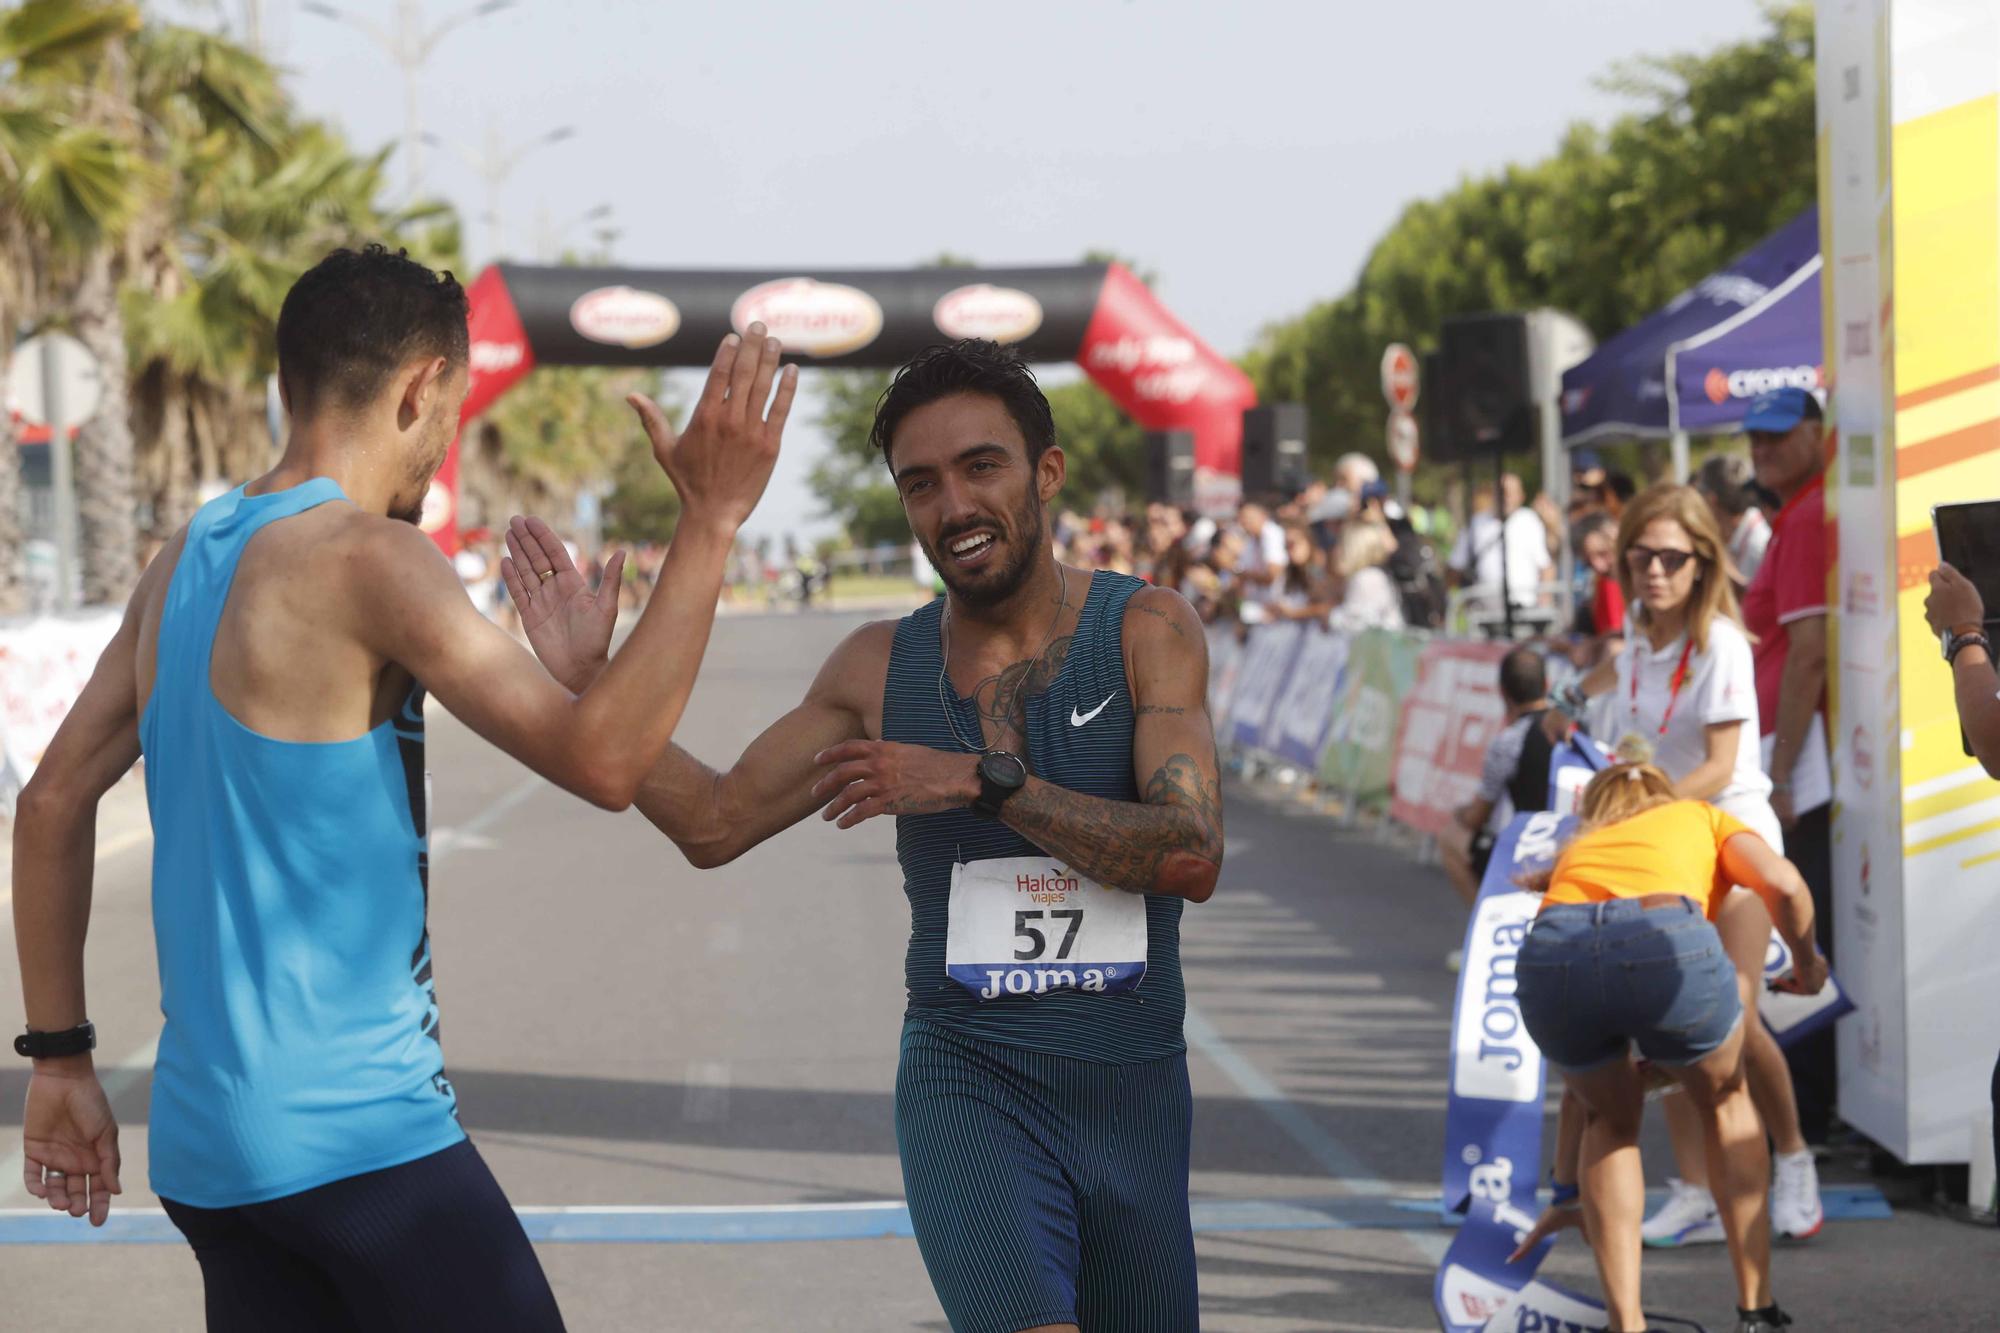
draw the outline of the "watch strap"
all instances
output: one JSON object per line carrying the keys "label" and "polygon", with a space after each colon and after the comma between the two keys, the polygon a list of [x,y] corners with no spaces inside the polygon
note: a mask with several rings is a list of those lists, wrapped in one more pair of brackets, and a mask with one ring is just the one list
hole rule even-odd
{"label": "watch strap", "polygon": [[36,1059],[57,1058],[87,1053],[96,1048],[94,1025],[86,1021],[73,1028],[56,1032],[46,1032],[29,1030],[17,1036],[14,1043],[15,1054],[26,1058]]}
{"label": "watch strap", "polygon": [[1967,647],[1978,646],[1986,653],[1990,660],[1993,656],[1993,648],[1990,639],[1981,630],[1965,633],[1954,633],[1945,645],[1945,659],[1948,664],[1955,666],[1957,656]]}

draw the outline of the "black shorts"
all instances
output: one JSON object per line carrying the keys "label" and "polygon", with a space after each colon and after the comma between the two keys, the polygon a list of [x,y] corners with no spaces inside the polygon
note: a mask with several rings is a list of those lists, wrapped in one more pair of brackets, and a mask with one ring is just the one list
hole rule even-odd
{"label": "black shorts", "polygon": [[463,1141],[430,1156],[265,1202],[220,1209],[197,1208],[162,1199],[166,1213],[188,1239],[202,1270],[208,1333],[432,1333],[445,1329],[477,1329],[485,1333],[561,1333],[563,1324],[556,1302],[519,1219],[470,1141]]}

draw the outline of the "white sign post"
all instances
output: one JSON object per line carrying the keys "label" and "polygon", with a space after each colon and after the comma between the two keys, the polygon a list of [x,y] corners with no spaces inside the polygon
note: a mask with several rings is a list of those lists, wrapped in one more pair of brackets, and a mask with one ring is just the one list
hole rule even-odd
{"label": "white sign post", "polygon": [[1417,400],[1420,387],[1420,364],[1415,353],[1404,343],[1392,343],[1385,349],[1381,365],[1381,382],[1384,396],[1391,409],[1387,425],[1387,450],[1398,469],[1398,499],[1406,509],[1411,501],[1411,479],[1418,460],[1418,430],[1411,411]]}
{"label": "white sign post", "polygon": [[7,387],[10,404],[25,420],[48,425],[56,553],[56,606],[61,612],[75,609],[77,522],[71,458],[70,431],[94,417],[102,401],[104,385],[101,367],[86,347],[71,336],[48,332],[16,345]]}

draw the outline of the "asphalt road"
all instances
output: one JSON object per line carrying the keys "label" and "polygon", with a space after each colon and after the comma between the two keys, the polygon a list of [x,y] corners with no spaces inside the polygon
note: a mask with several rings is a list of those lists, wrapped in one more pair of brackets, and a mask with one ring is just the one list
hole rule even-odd
{"label": "asphalt road", "polygon": [[[669,1226],[689,1235],[766,1234],[790,1220],[813,1228],[870,1210],[797,1209],[901,1199],[891,1108],[907,915],[886,820],[843,833],[813,821],[718,871],[697,874],[638,815],[606,816],[538,781],[433,708],[431,738],[437,821],[432,924],[445,1050],[466,1125],[517,1205],[730,1209],[730,1213],[588,1213],[607,1230]],[[1192,1189],[1200,1217],[1290,1229],[1205,1230],[1198,1239],[1206,1330],[1430,1330],[1430,1279],[1449,1235],[1413,1211],[1400,1229],[1379,1226],[1385,1199],[1435,1197],[1443,1128],[1444,1068],[1453,980],[1440,965],[1463,919],[1440,875],[1297,804],[1238,785],[1230,793],[1223,887],[1184,921],[1196,1114]],[[912,1240],[870,1239],[642,1241],[538,1244],[572,1329],[856,1332],[945,1329]],[[1995,1234],[1902,1208],[1892,1221],[1840,1223],[1778,1258],[1777,1289],[1805,1329],[1993,1327]],[[92,1008],[124,1132],[128,1209],[157,1206],[145,1189],[147,1068],[159,1023],[149,916],[143,795],[133,781],[106,803],[89,963]],[[199,1276],[179,1243],[95,1245],[80,1222],[66,1244],[0,1243],[0,1328],[191,1331],[200,1327]],[[681,736],[699,754],[724,761],[800,695],[819,662],[856,616],[735,617],[721,623]],[[1648,1257],[1648,1304],[1721,1328],[1733,1317],[1724,1255],[1711,1249]],[[16,1150],[23,1070],[0,1069],[0,1210],[24,1208]],[[1594,1288],[1587,1252],[1565,1240],[1544,1272],[1583,1290]],[[1333,1229],[1285,1203],[1379,1224]],[[0,995],[18,994],[12,948],[0,950]],[[1648,1172],[1663,1179],[1668,1158],[1654,1143]]]}

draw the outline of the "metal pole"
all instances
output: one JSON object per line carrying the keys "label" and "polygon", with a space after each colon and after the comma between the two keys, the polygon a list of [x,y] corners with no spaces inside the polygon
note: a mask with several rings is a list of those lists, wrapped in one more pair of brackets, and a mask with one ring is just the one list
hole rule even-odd
{"label": "metal pole", "polygon": [[42,340],[41,361],[44,414],[50,430],[50,458],[56,553],[56,608],[64,613],[76,609],[75,589],[77,528],[67,409],[63,397],[60,339],[52,337]]}
{"label": "metal pole", "polygon": [[1515,629],[1509,577],[1509,558],[1507,526],[1511,516],[1505,509],[1505,451],[1497,448],[1495,453],[1496,481],[1496,512],[1499,516],[1500,589],[1503,607],[1503,627],[1506,640],[1512,642],[1515,636]]}

